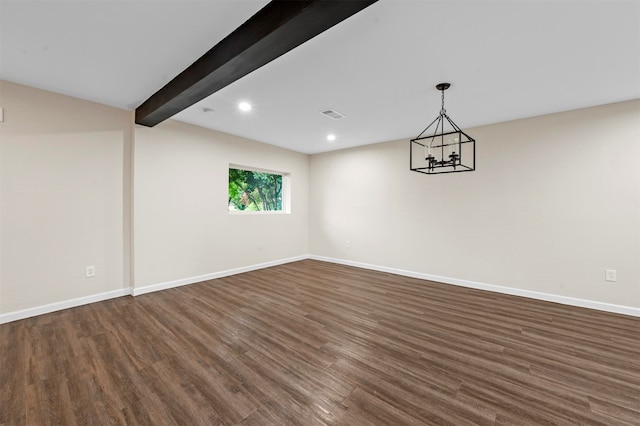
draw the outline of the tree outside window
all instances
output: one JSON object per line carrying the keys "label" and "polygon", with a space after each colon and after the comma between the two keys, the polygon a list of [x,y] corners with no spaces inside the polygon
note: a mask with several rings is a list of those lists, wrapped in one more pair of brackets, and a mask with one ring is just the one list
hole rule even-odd
{"label": "tree outside window", "polygon": [[229,167],[228,203],[229,211],[283,211],[283,175],[280,174],[240,169]]}

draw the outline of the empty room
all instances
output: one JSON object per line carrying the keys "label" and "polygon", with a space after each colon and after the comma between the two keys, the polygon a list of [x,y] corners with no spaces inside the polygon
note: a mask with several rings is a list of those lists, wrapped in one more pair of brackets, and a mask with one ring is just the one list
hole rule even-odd
{"label": "empty room", "polygon": [[640,425],[640,1],[352,0],[348,1],[0,0],[0,425],[582,425]]}

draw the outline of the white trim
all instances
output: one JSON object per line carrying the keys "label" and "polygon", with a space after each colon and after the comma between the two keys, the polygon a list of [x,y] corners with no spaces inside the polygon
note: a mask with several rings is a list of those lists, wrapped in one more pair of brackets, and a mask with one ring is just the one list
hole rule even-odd
{"label": "white trim", "polygon": [[640,308],[613,304],[534,291],[471,281],[416,272],[360,262],[327,257],[314,255],[310,255],[309,259],[351,266],[415,278],[488,291],[505,294],[558,303],[573,306],[581,307],[637,317],[640,317]]}
{"label": "white trim", "polygon": [[3,314],[0,314],[0,324],[6,323],[66,309],[88,304],[124,296],[131,294],[131,288],[122,288],[124,289],[115,290],[96,294],[73,299],[44,305]]}
{"label": "white trim", "polygon": [[130,295],[134,296],[185,285],[233,275],[302,260],[309,259],[308,254],[294,257],[247,266],[204,275],[136,288],[125,288],[59,302],[49,304],[3,314],[0,314],[0,324],[6,323],[70,308],[119,297]]}
{"label": "white trim", "polygon": [[314,255],[301,255],[299,256],[242,267],[209,274],[136,288],[125,288],[69,300],[2,314],[0,314],[0,324],[6,323],[57,311],[128,295],[134,296],[209,280],[261,269],[302,260],[309,259],[339,264],[438,282],[448,284],[540,300],[632,316],[640,318],[640,308],[606,303],[522,289],[501,286],[411,271],[347,260]]}
{"label": "white trim", "polygon": [[284,215],[289,214],[291,213],[284,210],[259,211],[237,210],[227,210],[230,215],[244,216],[242,215]]}
{"label": "white trim", "polygon": [[187,278],[177,280],[163,283],[154,284],[141,287],[133,287],[132,292],[133,296],[136,296],[148,293],[205,281],[220,278],[270,267],[293,262],[308,259],[308,254],[294,257],[236,268],[218,272]]}

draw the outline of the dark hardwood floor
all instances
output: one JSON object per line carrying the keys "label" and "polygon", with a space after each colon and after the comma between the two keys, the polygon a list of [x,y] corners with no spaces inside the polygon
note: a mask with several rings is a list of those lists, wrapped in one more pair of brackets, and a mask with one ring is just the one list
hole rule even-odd
{"label": "dark hardwood floor", "polygon": [[332,264],[308,260],[136,297],[125,297],[0,325],[0,425],[92,425],[115,424],[166,425],[397,425],[432,424],[467,425],[543,425],[547,424],[640,425],[640,319],[469,289]]}

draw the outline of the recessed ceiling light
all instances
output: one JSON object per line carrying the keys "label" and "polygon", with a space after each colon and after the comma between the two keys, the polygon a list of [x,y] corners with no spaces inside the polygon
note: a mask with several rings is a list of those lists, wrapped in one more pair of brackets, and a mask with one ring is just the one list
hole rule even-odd
{"label": "recessed ceiling light", "polygon": [[250,111],[252,108],[251,104],[250,104],[247,102],[240,102],[238,106],[239,109],[246,112],[246,111]]}
{"label": "recessed ceiling light", "polygon": [[335,141],[336,140],[336,136],[334,134],[331,134],[327,135],[327,140],[331,142]]}
{"label": "recessed ceiling light", "polygon": [[202,108],[203,113],[208,115],[212,115],[215,114],[215,111],[211,108],[204,107],[206,108]]}

